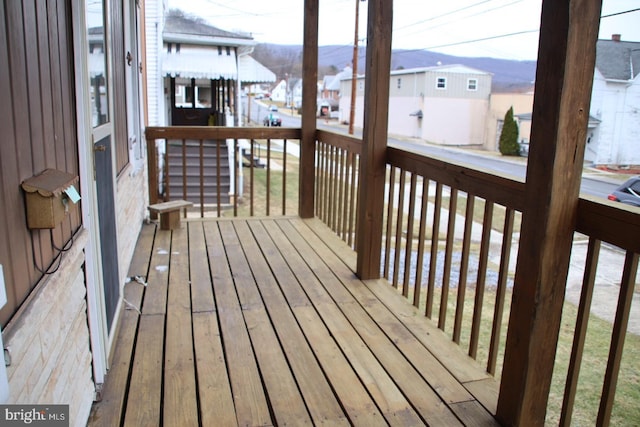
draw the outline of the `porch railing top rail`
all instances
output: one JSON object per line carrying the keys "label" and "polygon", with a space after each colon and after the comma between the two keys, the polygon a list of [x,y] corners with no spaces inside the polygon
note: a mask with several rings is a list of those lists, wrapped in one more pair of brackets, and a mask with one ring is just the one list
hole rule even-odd
{"label": "porch railing top rail", "polygon": [[228,127],[206,126],[170,126],[168,127],[147,127],[145,131],[145,135],[147,139],[250,139],[301,139],[301,128],[273,127]]}

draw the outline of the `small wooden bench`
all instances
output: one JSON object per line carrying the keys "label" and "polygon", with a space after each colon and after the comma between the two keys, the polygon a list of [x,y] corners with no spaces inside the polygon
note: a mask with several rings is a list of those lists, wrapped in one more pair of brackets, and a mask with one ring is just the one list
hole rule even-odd
{"label": "small wooden bench", "polygon": [[159,203],[148,206],[149,211],[160,214],[160,224],[162,230],[171,230],[180,228],[180,209],[187,208],[193,206],[193,203],[185,200],[175,200],[171,201]]}

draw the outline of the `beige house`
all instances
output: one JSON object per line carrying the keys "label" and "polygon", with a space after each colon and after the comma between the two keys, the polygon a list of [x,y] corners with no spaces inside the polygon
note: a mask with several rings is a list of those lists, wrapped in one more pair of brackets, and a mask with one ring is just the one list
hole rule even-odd
{"label": "beige house", "polygon": [[[438,66],[392,71],[390,75],[389,116],[389,134],[413,137],[444,145],[469,146],[483,146],[491,88],[492,74],[461,65]],[[351,78],[342,79],[340,103],[340,121],[348,121],[350,108],[351,86]],[[364,94],[364,76],[358,78],[357,84],[355,126],[362,126]]]}
{"label": "beige house", "polygon": [[531,114],[533,106],[533,89],[521,92],[499,93],[492,93],[490,98],[489,109],[486,124],[486,136],[484,148],[488,151],[498,151],[498,145],[501,131],[505,115],[511,106],[513,109],[514,117],[518,123],[519,133],[518,140],[528,142],[530,138],[531,124]]}

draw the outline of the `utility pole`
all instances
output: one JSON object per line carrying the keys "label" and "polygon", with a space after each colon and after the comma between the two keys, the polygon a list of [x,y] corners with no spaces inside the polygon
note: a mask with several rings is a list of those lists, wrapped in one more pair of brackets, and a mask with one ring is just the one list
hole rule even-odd
{"label": "utility pole", "polygon": [[355,27],[354,46],[352,64],[353,67],[352,72],[351,91],[350,108],[350,114],[348,132],[351,136],[354,132],[354,127],[356,104],[355,105],[356,97],[356,84],[358,71],[358,49],[359,33],[358,29],[359,17],[359,2],[365,0],[356,0],[355,19]]}

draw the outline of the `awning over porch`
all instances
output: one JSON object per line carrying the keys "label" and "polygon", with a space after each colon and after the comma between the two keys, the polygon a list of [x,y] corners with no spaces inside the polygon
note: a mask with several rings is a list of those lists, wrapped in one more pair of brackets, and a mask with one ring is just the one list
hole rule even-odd
{"label": "awning over porch", "polygon": [[233,55],[218,54],[204,55],[200,52],[181,52],[165,54],[162,59],[162,72],[165,76],[186,78],[218,80],[219,79],[227,79],[236,80],[238,76],[238,69],[236,63],[236,57]]}
{"label": "awning over porch", "polygon": [[242,83],[268,83],[276,81],[276,75],[270,70],[250,56],[239,56],[239,77]]}

